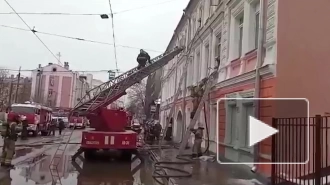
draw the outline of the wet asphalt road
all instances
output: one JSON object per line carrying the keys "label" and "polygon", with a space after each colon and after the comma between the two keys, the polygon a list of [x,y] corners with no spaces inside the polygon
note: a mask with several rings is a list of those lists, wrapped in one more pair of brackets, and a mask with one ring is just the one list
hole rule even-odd
{"label": "wet asphalt road", "polygon": [[[146,160],[143,163],[139,158],[131,163],[120,163],[115,161],[105,162],[84,162],[77,158],[76,163],[71,163],[71,156],[76,152],[79,147],[79,144],[72,144],[67,147],[65,154],[58,167],[58,172],[61,177],[61,182],[55,185],[99,185],[103,183],[104,185],[111,184],[141,185],[145,184],[147,185],[156,184],[151,176],[152,170],[150,161]],[[52,158],[58,145],[51,145],[52,142],[58,141],[57,136],[42,137],[40,136],[36,138],[29,138],[28,141],[17,141],[17,145],[26,144],[33,145],[42,143],[46,143],[48,144],[43,146],[27,147],[21,146],[16,148],[16,154],[12,164],[16,165],[15,169],[10,170],[11,184],[2,184],[5,185],[52,185],[52,176],[50,172],[49,167]],[[74,143],[81,141],[81,130],[75,130],[70,141]],[[4,178],[8,177],[9,173],[0,168],[0,178]],[[4,143],[1,138],[0,145]]]}

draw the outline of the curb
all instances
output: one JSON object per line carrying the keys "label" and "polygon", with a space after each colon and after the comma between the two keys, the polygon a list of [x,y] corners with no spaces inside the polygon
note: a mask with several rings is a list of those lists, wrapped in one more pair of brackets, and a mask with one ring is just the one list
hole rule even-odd
{"label": "curb", "polygon": [[[151,156],[152,156],[152,159],[156,162],[161,162],[160,159],[161,159],[159,155],[152,150],[149,151]],[[168,185],[178,185],[178,184],[174,178],[170,177],[168,179]],[[168,171],[170,170],[164,169],[163,170],[166,175],[170,174],[169,173]]]}

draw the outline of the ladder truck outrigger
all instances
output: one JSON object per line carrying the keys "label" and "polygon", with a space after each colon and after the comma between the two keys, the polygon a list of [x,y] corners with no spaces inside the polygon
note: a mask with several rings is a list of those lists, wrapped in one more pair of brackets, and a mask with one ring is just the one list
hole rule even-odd
{"label": "ladder truck outrigger", "polygon": [[[122,151],[122,157],[128,160],[131,160],[131,156],[137,149],[138,137],[137,133],[127,128],[127,120],[128,118],[126,112],[122,110],[107,109],[107,106],[122,96],[126,94],[126,90],[135,84],[139,82],[159,69],[164,66],[185,48],[177,47],[172,50],[164,53],[151,60],[151,62],[141,69],[134,68],[124,73],[109,81],[104,83],[89,92],[93,92],[93,96],[88,92],[72,110],[69,115],[86,116],[90,121],[90,127],[95,129],[88,131],[82,131],[82,137],[81,146],[77,152],[72,158],[74,161],[80,154],[84,153],[85,159],[90,159],[97,150],[105,150],[114,149]],[[73,130],[69,130],[67,134],[63,134],[62,142],[58,147],[51,162],[50,171],[52,174],[53,182],[60,180],[60,175],[56,176],[58,163],[61,160],[73,134]]]}

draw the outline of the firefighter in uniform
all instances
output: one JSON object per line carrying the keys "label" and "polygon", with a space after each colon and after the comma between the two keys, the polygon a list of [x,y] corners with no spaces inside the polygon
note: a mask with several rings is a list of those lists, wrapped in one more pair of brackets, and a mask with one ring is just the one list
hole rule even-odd
{"label": "firefighter in uniform", "polygon": [[2,178],[0,178],[0,184],[3,185],[11,185],[12,180],[10,176],[10,171],[5,171],[7,172],[3,172],[7,174]]}
{"label": "firefighter in uniform", "polygon": [[155,123],[154,128],[155,135],[154,133],[156,140],[159,140],[160,138],[161,133],[162,131],[162,127],[160,123],[158,122],[160,121],[156,121],[156,125]]}
{"label": "firefighter in uniform", "polygon": [[137,58],[137,62],[139,63],[138,68],[139,69],[143,68],[144,67],[145,67],[147,60],[151,65],[151,60],[149,54],[142,49],[141,49],[139,54]]}
{"label": "firefighter in uniform", "polygon": [[25,116],[21,116],[17,115],[13,121],[5,125],[5,130],[1,130],[1,135],[2,135],[4,139],[4,143],[2,153],[0,160],[1,166],[8,167],[13,167],[13,165],[11,164],[13,157],[15,153],[15,143],[17,140],[17,132],[18,134],[17,125],[23,120],[25,120]]}
{"label": "firefighter in uniform", "polygon": [[204,154],[202,154],[202,149],[201,144],[202,144],[204,128],[201,126],[200,126],[196,129],[191,129],[191,131],[194,135],[195,138],[194,141],[192,152],[193,153],[192,156],[194,158],[200,157]]}
{"label": "firefighter in uniform", "polygon": [[26,120],[22,120],[21,125],[22,123],[22,129],[21,138],[22,140],[26,140],[28,136],[28,124]]}

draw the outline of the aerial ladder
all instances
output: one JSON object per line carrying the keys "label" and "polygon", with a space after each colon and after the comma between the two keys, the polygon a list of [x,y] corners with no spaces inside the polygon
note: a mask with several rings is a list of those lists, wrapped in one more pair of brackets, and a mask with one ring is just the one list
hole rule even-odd
{"label": "aerial ladder", "polygon": [[[139,70],[136,67],[120,75],[115,78],[110,80],[87,92],[86,94],[73,109],[70,113],[70,115],[78,114],[79,115],[90,115],[95,114],[101,108],[103,108],[110,104],[122,96],[126,94],[126,90],[135,84],[138,83],[146,77],[153,73],[164,66],[184,49],[183,47],[175,47],[174,49],[166,52],[152,59],[150,63],[143,68]],[[53,184],[54,185],[57,183],[62,185],[60,180],[60,176],[57,169],[65,153],[66,148],[70,144],[70,140],[73,134],[74,129],[68,131],[67,130],[68,134],[64,134],[62,140],[58,146],[52,159],[49,168],[52,176]],[[81,154],[82,152],[78,150],[77,154]],[[95,92],[92,95],[91,92]]]}
{"label": "aerial ladder", "polygon": [[[200,114],[204,106],[204,104],[208,98],[212,85],[214,82],[214,80],[218,73],[219,65],[217,65],[208,77],[202,80],[202,82],[199,86],[204,86],[203,89],[201,98],[197,97],[196,103],[194,103],[194,109],[192,112],[193,116],[191,121],[185,132],[184,136],[179,148],[179,151],[178,156],[183,155],[183,152],[187,145],[191,135],[191,129],[194,128],[200,117]],[[178,99],[180,96],[182,91],[181,88],[182,84],[186,78],[187,76],[187,70],[189,62],[187,59],[184,67],[184,71],[180,79],[179,83],[178,88],[174,97],[173,103],[170,109],[169,113],[166,118],[165,128],[164,128],[160,144],[159,143],[159,148],[161,148],[161,144],[163,143],[164,139],[170,124],[170,121],[173,116],[175,109],[175,104]]]}

